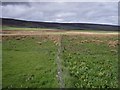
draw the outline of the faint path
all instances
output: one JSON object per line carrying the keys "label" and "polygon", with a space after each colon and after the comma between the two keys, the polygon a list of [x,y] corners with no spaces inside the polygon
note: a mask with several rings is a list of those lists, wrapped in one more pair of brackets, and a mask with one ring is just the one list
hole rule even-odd
{"label": "faint path", "polygon": [[22,35],[20,36],[25,35],[29,35],[27,36],[34,35],[59,35],[58,46],[58,48],[56,56],[57,70],[57,75],[59,76],[57,76],[60,86],[60,88],[64,88],[65,87],[64,84],[65,86],[63,78],[62,67],[61,68],[62,64],[61,61],[62,57],[61,59],[62,54],[61,56],[62,52],[61,48],[62,50],[61,45],[62,35],[86,35],[91,36],[89,35],[94,36],[92,35],[97,36],[116,36],[117,34],[117,37],[119,33],[117,32],[89,32],[75,31],[63,31],[65,32],[61,31],[60,32],[48,31],[43,31],[45,32],[39,31],[7,31],[9,32],[6,31],[3,33],[4,32],[0,33],[0,36],[13,36]]}
{"label": "faint path", "polygon": [[58,42],[58,49],[56,58],[57,68],[57,75],[60,86],[60,88],[64,88],[64,82],[62,77],[62,73],[61,60],[61,43],[62,37],[61,39],[62,36],[60,34]]}

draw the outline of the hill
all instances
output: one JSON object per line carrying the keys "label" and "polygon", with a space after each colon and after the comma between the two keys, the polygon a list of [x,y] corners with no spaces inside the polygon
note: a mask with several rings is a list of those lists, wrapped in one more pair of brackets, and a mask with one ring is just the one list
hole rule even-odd
{"label": "hill", "polygon": [[0,18],[1,22],[2,20],[2,25],[5,26],[20,27],[21,27],[25,28],[23,27],[28,28],[50,28],[57,29],[61,29],[74,30],[72,29],[79,30],[96,30],[111,31],[119,31],[120,26],[112,25],[97,24],[82,23],[63,23],[49,22],[42,22],[28,21],[14,19],[6,18]]}

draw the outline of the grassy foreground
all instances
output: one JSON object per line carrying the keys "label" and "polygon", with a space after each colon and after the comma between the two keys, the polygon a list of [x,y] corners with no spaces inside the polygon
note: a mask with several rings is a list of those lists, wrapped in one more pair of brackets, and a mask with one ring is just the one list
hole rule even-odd
{"label": "grassy foreground", "polygon": [[2,61],[3,67],[3,88],[45,88],[49,87],[53,88],[54,87],[58,87],[58,84],[56,76],[56,66],[55,59],[56,47],[52,41],[41,37],[37,37],[33,36],[29,37],[25,36],[21,37],[19,36],[15,36],[13,37],[8,37],[3,40],[3,63]]}
{"label": "grassy foreground", "polygon": [[2,87],[2,42],[0,40],[0,90]]}
{"label": "grassy foreground", "polygon": [[[118,37],[116,36],[93,36],[85,35],[87,36],[81,35],[62,35],[61,44],[61,59],[62,65],[61,63],[62,71],[62,78],[64,82],[64,86],[68,88],[117,88],[118,86]],[[8,37],[3,37],[3,59],[2,63],[3,67],[3,88],[50,88],[48,87],[55,88],[60,88],[57,76],[56,54],[57,52],[58,46],[54,43],[56,39],[57,38],[51,37],[53,38],[48,38],[48,36],[6,36]]]}
{"label": "grassy foreground", "polygon": [[114,36],[99,36],[101,37],[95,36],[72,36],[74,37],[68,36],[63,36],[62,40],[63,56],[63,63],[64,79],[66,87],[83,88],[117,88],[118,86],[118,38]]}

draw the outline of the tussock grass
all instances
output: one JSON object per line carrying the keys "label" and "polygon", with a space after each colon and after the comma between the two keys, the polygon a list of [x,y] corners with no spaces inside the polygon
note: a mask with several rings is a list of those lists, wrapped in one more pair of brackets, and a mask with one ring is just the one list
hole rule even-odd
{"label": "tussock grass", "polygon": [[81,36],[69,36],[65,35],[67,36],[63,36],[62,47],[63,45],[63,68],[67,68],[62,70],[65,73],[64,80],[66,84],[65,88],[66,87],[83,88],[118,88],[118,45],[117,43],[114,47],[110,47],[108,43],[110,42],[108,41],[114,42],[118,39],[116,36],[112,37],[100,37],[98,38],[97,36],[93,37]]}

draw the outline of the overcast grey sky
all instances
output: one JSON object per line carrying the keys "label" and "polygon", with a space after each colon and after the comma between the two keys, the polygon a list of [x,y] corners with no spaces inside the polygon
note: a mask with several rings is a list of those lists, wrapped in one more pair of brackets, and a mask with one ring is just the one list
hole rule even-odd
{"label": "overcast grey sky", "polygon": [[65,22],[72,23],[70,22],[81,23],[94,23],[107,24],[118,25],[118,3],[116,2],[26,2],[20,3],[22,2],[17,3],[13,2],[7,3],[3,3],[1,7],[2,7],[2,16],[0,17],[13,18],[25,20],[32,21],[39,21],[56,22]]}

